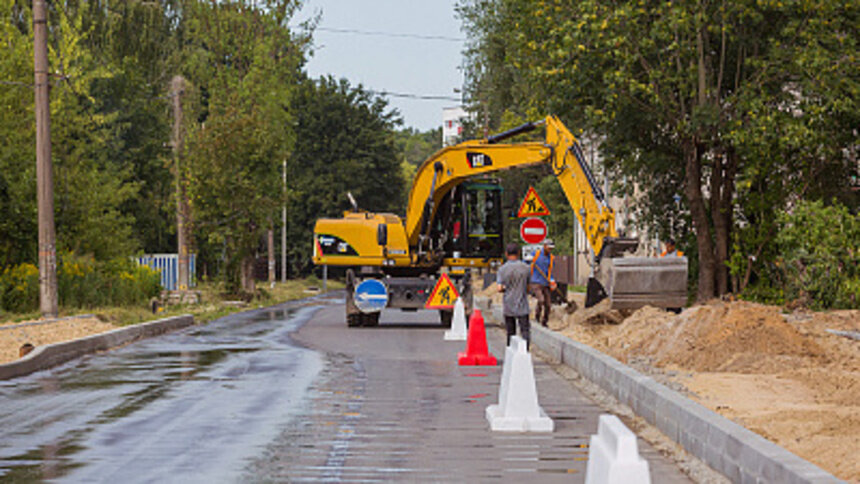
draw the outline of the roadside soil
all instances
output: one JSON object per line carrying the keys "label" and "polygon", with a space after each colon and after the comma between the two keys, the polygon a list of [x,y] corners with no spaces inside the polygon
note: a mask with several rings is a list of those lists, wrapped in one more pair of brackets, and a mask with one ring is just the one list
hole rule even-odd
{"label": "roadside soil", "polygon": [[18,325],[34,322],[28,321],[0,325],[0,364],[8,363],[19,359],[19,350],[22,345],[29,343],[36,347],[70,340],[105,332],[118,327],[94,317],[83,318],[65,319],[48,323],[23,326]]}
{"label": "roadside soil", "polygon": [[[860,311],[795,312],[784,313],[782,308],[740,301],[731,302],[717,301],[688,308],[678,315],[648,306],[629,314],[610,310],[606,305],[583,309],[581,294],[572,298],[579,303],[579,309],[569,314],[560,306],[554,306],[549,328],[612,356],[832,473],[839,478],[860,483],[860,380],[860,341],[832,334],[825,330],[860,331]],[[477,292],[499,303],[501,298],[491,288]]]}

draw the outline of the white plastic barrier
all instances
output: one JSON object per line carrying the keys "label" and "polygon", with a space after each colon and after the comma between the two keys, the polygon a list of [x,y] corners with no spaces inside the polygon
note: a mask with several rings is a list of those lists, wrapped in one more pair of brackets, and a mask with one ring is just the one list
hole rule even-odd
{"label": "white plastic barrier", "polygon": [[465,313],[464,305],[461,298],[458,298],[455,302],[451,329],[446,331],[444,335],[444,340],[449,341],[467,341],[467,333]]}
{"label": "white plastic barrier", "polygon": [[486,408],[486,416],[492,431],[519,432],[552,432],[554,428],[554,423],[539,406],[531,354],[527,350],[527,344],[523,339],[517,336],[512,336],[510,345],[506,349],[499,395],[499,403]]}
{"label": "white plastic barrier", "polygon": [[604,414],[599,417],[598,433],[591,436],[585,483],[590,484],[651,484],[648,462],[639,455],[637,442],[635,434],[631,431],[614,415]]}

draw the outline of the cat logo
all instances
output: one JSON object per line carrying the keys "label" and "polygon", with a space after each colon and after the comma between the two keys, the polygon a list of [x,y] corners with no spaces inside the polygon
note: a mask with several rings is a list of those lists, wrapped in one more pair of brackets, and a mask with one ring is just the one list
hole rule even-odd
{"label": "cat logo", "polygon": [[482,168],[492,166],[492,162],[491,157],[487,155],[482,153],[474,152],[467,152],[466,155],[468,163],[471,168]]}

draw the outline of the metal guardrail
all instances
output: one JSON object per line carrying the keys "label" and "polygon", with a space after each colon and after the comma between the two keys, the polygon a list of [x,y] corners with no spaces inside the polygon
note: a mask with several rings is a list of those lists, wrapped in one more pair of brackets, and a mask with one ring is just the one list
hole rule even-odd
{"label": "metal guardrail", "polygon": [[[178,277],[178,254],[150,254],[136,258],[136,262],[140,265],[144,265],[161,273],[161,286],[165,289],[171,291],[176,290]],[[189,287],[196,287],[196,254],[189,254]]]}

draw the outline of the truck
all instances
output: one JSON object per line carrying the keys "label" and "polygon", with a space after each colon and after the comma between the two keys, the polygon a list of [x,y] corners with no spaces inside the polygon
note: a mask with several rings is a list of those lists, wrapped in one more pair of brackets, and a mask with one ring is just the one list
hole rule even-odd
{"label": "truck", "polygon": [[[405,216],[361,210],[350,195],[352,206],[341,218],[321,218],[315,222],[312,261],[317,265],[345,267],[346,289],[345,313],[348,327],[378,325],[381,308],[394,308],[411,311],[424,308],[433,290],[444,276],[455,286],[469,314],[472,306],[471,270],[480,268],[492,270],[502,264],[505,247],[503,232],[502,186],[498,180],[490,177],[500,171],[538,165],[549,165],[586,236],[591,272],[587,285],[586,306],[592,306],[606,298],[610,299],[612,308],[633,309],[646,305],[667,308],[679,308],[685,305],[687,296],[687,257],[657,258],[632,256],[638,245],[638,239],[619,236],[615,222],[616,215],[586,162],[580,143],[556,116],[550,115],[543,120],[526,123],[510,130],[481,139],[469,140],[441,149],[419,166],[411,186]],[[542,141],[504,142],[513,137],[542,127],[545,133]],[[440,308],[441,325],[450,326],[453,311]]]}

